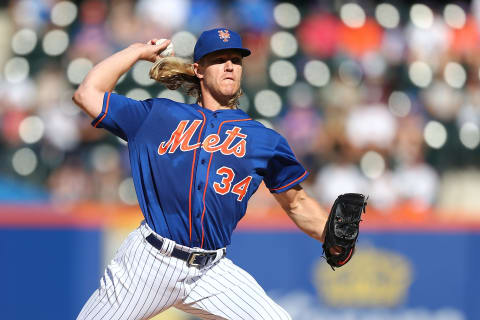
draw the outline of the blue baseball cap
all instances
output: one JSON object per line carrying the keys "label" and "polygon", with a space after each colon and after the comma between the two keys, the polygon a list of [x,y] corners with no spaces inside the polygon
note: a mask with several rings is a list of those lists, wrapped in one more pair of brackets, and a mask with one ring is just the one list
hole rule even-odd
{"label": "blue baseball cap", "polygon": [[251,51],[247,48],[243,48],[242,44],[242,40],[239,34],[229,29],[225,28],[218,28],[205,31],[201,34],[196,43],[194,49],[194,62],[198,62],[201,58],[210,53],[222,50],[234,49],[240,51],[243,57],[250,55]]}

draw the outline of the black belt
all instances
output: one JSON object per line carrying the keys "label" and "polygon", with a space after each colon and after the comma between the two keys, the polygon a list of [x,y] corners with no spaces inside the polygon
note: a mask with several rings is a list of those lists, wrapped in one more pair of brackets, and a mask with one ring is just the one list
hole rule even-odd
{"label": "black belt", "polygon": [[[172,250],[171,256],[175,257],[184,261],[186,261],[187,265],[202,268],[211,262],[216,258],[217,254],[216,252],[209,253],[201,252],[188,252],[176,247]],[[152,233],[146,237],[147,242],[148,242],[154,247],[159,250],[162,250],[163,240],[158,238]],[[226,250],[223,248],[223,255],[226,255]]]}

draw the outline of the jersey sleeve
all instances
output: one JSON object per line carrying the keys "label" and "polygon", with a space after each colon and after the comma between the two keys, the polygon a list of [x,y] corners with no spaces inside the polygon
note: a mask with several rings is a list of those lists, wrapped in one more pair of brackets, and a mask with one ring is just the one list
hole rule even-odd
{"label": "jersey sleeve", "polygon": [[101,113],[92,122],[92,126],[99,128],[104,128],[122,139],[127,140],[135,135],[140,126],[151,110],[153,103],[153,99],[138,101],[124,96],[109,92],[105,92]]}
{"label": "jersey sleeve", "polygon": [[264,177],[264,181],[268,189],[273,193],[278,193],[283,192],[295,186],[307,178],[308,173],[305,169],[297,160],[286,140],[281,136],[273,152],[273,156],[269,160],[265,176]]}

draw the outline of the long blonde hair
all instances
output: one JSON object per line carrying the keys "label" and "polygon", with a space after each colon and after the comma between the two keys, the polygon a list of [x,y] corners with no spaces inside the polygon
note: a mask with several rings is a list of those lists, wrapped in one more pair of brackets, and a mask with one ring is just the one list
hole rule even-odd
{"label": "long blonde hair", "polygon": [[[155,62],[149,72],[150,78],[155,80],[161,83],[170,90],[175,90],[181,87],[185,90],[187,94],[196,98],[198,103],[201,98],[201,90],[200,81],[194,73],[193,64],[184,59],[176,57],[165,57]],[[238,106],[240,97],[243,93],[241,89],[227,102],[228,106],[236,108]]]}

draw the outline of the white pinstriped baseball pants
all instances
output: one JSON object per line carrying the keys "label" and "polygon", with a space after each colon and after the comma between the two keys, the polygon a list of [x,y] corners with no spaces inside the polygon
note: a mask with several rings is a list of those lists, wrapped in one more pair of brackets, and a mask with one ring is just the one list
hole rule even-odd
{"label": "white pinstriped baseball pants", "polygon": [[145,239],[152,231],[144,221],[139,228],[132,232],[117,251],[100,281],[100,286],[86,302],[77,319],[88,319],[105,320],[148,319],[171,307],[175,307],[203,319],[282,320],[291,318],[286,311],[279,306],[269,297],[252,276],[228,259],[217,254],[217,261],[201,269],[188,266],[185,261],[169,256],[175,244],[172,240],[165,239],[161,250],[154,248]]}

